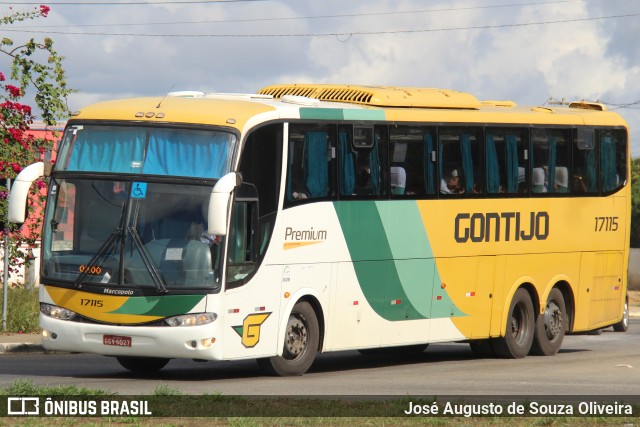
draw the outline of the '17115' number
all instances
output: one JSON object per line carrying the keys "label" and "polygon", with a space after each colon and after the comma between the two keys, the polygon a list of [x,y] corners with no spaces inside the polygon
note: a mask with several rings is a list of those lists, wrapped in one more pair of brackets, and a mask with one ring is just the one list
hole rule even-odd
{"label": "'17115' number", "polygon": [[594,232],[613,231],[618,231],[618,217],[616,216],[610,217],[612,216],[601,216],[599,217],[595,217],[595,225]]}

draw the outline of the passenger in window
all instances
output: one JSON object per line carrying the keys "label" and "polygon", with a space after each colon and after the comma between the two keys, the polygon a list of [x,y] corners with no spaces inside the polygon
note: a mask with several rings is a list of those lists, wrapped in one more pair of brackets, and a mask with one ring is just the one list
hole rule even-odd
{"label": "passenger in window", "polygon": [[399,166],[391,166],[390,171],[391,191],[393,195],[404,195],[406,186],[406,171],[403,167]]}
{"label": "passenger in window", "polygon": [[576,175],[573,178],[573,182],[574,192],[577,193],[587,193],[588,191],[587,187],[582,176]]}
{"label": "passenger in window", "polygon": [[441,181],[440,192],[443,194],[462,194],[466,191],[464,189],[460,184],[460,178],[457,169],[453,169],[447,176],[446,178],[442,178]]}
{"label": "passenger in window", "polygon": [[560,166],[555,168],[555,184],[554,188],[555,192],[562,193],[566,193],[569,191],[568,184],[568,172],[567,167],[562,167]]}
{"label": "passenger in window", "polygon": [[544,193],[548,191],[545,185],[545,173],[543,168],[533,168],[532,175],[532,182],[533,186],[532,191],[535,193]]}
{"label": "passenger in window", "polygon": [[293,174],[291,198],[294,200],[304,200],[309,198],[308,192],[303,178],[297,174]]}

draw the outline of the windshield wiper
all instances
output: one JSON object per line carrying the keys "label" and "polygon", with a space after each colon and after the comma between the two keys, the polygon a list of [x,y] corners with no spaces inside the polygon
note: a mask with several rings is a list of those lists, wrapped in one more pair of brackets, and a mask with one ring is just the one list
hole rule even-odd
{"label": "windshield wiper", "polygon": [[140,253],[143,262],[150,274],[158,291],[162,293],[167,293],[166,283],[163,278],[159,273],[146,247],[141,240],[137,231],[134,227],[128,227],[128,231],[131,236],[133,242],[136,247]]}
{"label": "windshield wiper", "polygon": [[91,259],[84,270],[80,275],[74,282],[74,287],[80,288],[83,282],[89,274],[92,269],[104,255],[110,251],[115,245],[121,236],[123,232],[122,228],[118,227],[113,230],[111,234],[98,250],[94,256]]}

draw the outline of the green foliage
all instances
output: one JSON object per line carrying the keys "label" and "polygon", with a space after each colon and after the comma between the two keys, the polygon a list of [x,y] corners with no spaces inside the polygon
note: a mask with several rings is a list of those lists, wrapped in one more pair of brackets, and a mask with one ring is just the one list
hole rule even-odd
{"label": "green foliage", "polygon": [[[12,62],[11,69],[11,78],[18,82],[23,93],[32,85],[35,89],[35,101],[42,114],[42,120],[49,125],[54,125],[57,119],[65,118],[69,115],[66,99],[71,92],[66,86],[65,72],[62,66],[63,57],[56,52],[53,47],[53,42],[49,37],[38,43],[33,38],[22,44],[16,45],[12,39],[4,37],[0,43],[0,51],[10,57]],[[31,19],[45,18],[51,8],[41,5],[32,12],[15,12],[0,19],[0,27]]]}
{"label": "green foliage", "polygon": [[640,247],[640,159],[633,159],[631,166],[631,190],[632,196],[631,219],[630,241],[631,247]]}
{"label": "green foliage", "polygon": [[[11,333],[39,333],[39,312],[38,289],[10,288],[7,295],[7,327],[6,332]],[[0,289],[0,301],[3,297],[3,293]]]}
{"label": "green foliage", "polygon": [[13,396],[34,396],[38,395],[49,396],[115,396],[117,393],[96,389],[90,389],[83,387],[79,387],[71,385],[47,386],[36,386],[30,379],[18,379],[8,387],[0,390],[0,395]]}
{"label": "green foliage", "polygon": [[153,393],[153,395],[158,396],[166,396],[179,395],[183,394],[179,389],[171,387],[165,384],[159,384],[155,389]]}
{"label": "green foliage", "polygon": [[[9,179],[13,179],[23,168],[36,161],[42,159],[44,153],[52,148],[53,140],[35,137],[28,132],[36,117],[32,107],[23,103],[23,99],[28,93],[32,93],[37,109],[40,113],[42,121],[47,125],[54,125],[58,119],[66,119],[69,114],[66,98],[72,91],[67,88],[65,74],[62,64],[63,58],[54,49],[53,42],[49,37],[39,42],[32,38],[24,42],[17,43],[9,38],[3,36],[0,40],[0,54],[6,55],[10,61],[10,70],[0,70],[0,179],[5,182]],[[41,215],[35,215],[18,234],[16,227],[0,227],[3,237],[7,232],[11,237],[11,243],[9,247],[9,269],[14,274],[25,261],[23,254],[17,248],[26,246],[33,247],[39,238],[41,223]],[[31,11],[23,12],[12,11],[9,15],[0,18],[0,29],[21,21],[46,18],[50,8],[43,4]],[[40,211],[45,203],[46,185],[43,180],[38,180],[31,190],[32,196],[29,201],[28,212]],[[0,185],[0,222],[4,223],[6,218],[8,192],[6,186]],[[9,81],[3,71],[9,71]]]}

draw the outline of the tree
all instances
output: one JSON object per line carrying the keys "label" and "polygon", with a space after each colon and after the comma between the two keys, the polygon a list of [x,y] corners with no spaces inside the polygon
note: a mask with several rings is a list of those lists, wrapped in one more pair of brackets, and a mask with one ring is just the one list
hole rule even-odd
{"label": "tree", "polygon": [[631,247],[640,247],[640,159],[633,159],[631,166],[631,195],[632,199],[631,218],[630,243]]}
{"label": "tree", "polygon": [[[67,97],[72,91],[67,88],[62,63],[63,58],[53,49],[53,41],[48,37],[38,43],[33,38],[22,44],[17,44],[11,39],[4,37],[0,40],[0,52],[9,59],[10,69],[8,78],[0,69],[0,177],[4,183],[13,178],[26,166],[41,159],[46,151],[52,148],[53,140],[35,137],[27,133],[36,118],[34,109],[23,101],[28,92],[32,92],[34,102],[43,122],[47,125],[54,125],[57,120],[68,117]],[[33,246],[39,237],[42,220],[39,216],[26,224],[27,229],[20,233],[16,233],[15,227],[3,226],[2,237],[8,232],[11,240],[9,270],[15,270],[24,262],[23,257],[18,248],[25,244]],[[50,10],[49,6],[41,5],[32,11],[24,12],[11,11],[9,15],[0,18],[0,27],[27,20],[46,18]],[[41,209],[44,203],[46,191],[46,183],[40,179],[32,189],[33,196],[29,202],[28,212]],[[3,223],[6,219],[8,191],[6,185],[0,185],[0,217]]]}

